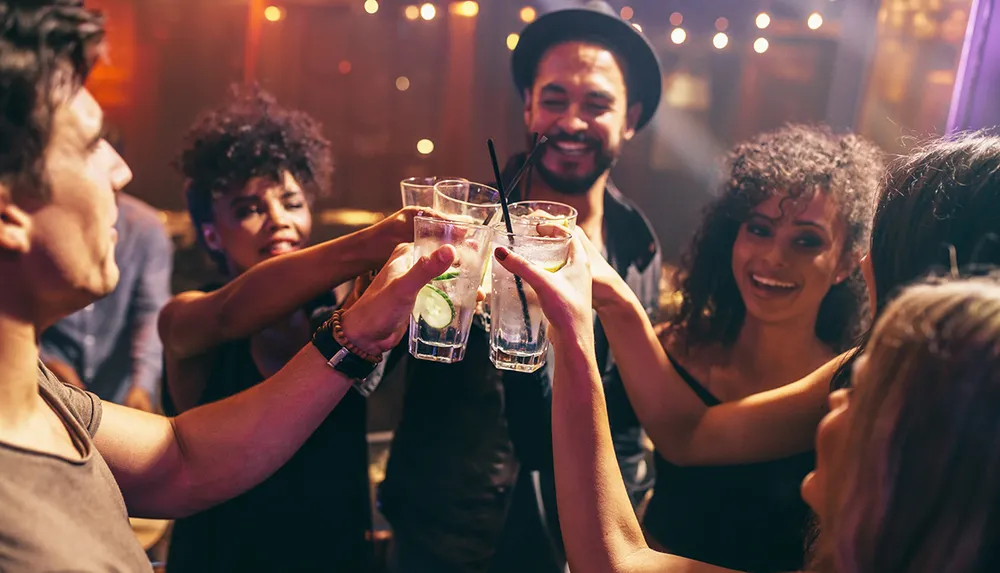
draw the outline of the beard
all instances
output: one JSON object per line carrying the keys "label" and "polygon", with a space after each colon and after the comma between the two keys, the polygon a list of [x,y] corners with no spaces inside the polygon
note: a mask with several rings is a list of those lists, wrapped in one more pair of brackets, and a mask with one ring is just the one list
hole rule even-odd
{"label": "beard", "polygon": [[549,146],[557,142],[562,141],[587,144],[593,153],[594,168],[582,175],[562,175],[551,170],[544,164],[544,155],[550,152],[548,148],[541,150],[542,155],[534,163],[534,168],[540,177],[549,188],[558,193],[577,196],[586,194],[601,176],[613,166],[617,159],[617,155],[606,148],[599,140],[586,137],[584,133],[573,136],[564,133],[560,133],[550,137],[545,145]]}

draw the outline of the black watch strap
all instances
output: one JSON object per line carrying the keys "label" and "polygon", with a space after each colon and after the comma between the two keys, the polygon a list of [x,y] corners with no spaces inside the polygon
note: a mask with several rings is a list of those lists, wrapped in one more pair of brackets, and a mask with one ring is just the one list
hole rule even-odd
{"label": "black watch strap", "polygon": [[353,379],[362,380],[368,377],[375,369],[377,365],[353,353],[347,348],[338,343],[334,337],[332,323],[329,319],[314,332],[312,343],[326,359],[329,366]]}

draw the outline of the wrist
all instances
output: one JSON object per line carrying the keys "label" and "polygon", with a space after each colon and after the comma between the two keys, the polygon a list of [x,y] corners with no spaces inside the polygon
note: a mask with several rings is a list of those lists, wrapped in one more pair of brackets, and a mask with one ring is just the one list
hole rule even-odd
{"label": "wrist", "polygon": [[365,330],[363,321],[359,323],[359,318],[352,311],[354,307],[344,310],[340,318],[340,324],[344,337],[359,349],[371,355],[378,356],[382,355],[383,351],[378,339]]}

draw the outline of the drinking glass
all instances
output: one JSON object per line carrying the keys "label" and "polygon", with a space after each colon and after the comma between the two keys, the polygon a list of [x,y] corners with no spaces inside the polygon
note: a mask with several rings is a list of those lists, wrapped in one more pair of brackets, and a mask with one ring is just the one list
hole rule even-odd
{"label": "drinking glass", "polygon": [[456,248],[458,255],[451,267],[422,288],[419,292],[410,318],[409,333],[409,351],[415,358],[446,363],[458,362],[464,358],[474,311],[476,307],[477,290],[481,283],[487,255],[491,242],[492,231],[488,226],[418,216],[414,218],[414,260],[437,249],[443,245],[450,244]]}
{"label": "drinking glass", "polygon": [[402,203],[403,207],[411,206],[433,208],[434,206],[434,188],[435,184],[441,181],[464,181],[464,178],[452,177],[431,177],[412,177],[402,180],[400,184],[402,197]]}
{"label": "drinking glass", "polygon": [[[494,260],[492,267],[492,282],[490,296],[490,359],[498,369],[532,373],[544,365],[548,347],[547,330],[548,322],[541,310],[537,297],[530,285],[516,277]],[[545,237],[534,234],[507,233],[506,229],[494,228],[492,250],[500,246],[518,254],[549,272],[557,272],[566,264],[571,237]]]}
{"label": "drinking glass", "polygon": [[483,225],[487,225],[493,220],[499,219],[498,215],[501,209],[499,192],[492,187],[486,185],[465,180],[452,179],[438,182],[434,187],[434,209],[447,218]]}
{"label": "drinking glass", "polygon": [[515,233],[533,234],[533,227],[541,223],[549,223],[561,225],[572,231],[576,225],[578,213],[576,209],[568,205],[552,201],[522,201],[509,204],[508,210]]}

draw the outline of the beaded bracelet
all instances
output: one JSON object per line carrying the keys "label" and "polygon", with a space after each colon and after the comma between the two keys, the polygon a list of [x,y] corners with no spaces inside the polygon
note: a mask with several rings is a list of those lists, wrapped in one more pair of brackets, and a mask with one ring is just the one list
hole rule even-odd
{"label": "beaded bracelet", "polygon": [[383,354],[374,355],[360,349],[351,342],[344,333],[341,323],[341,319],[344,309],[335,310],[330,319],[334,338],[336,342],[352,353],[361,358],[374,364],[380,363],[383,358]]}

